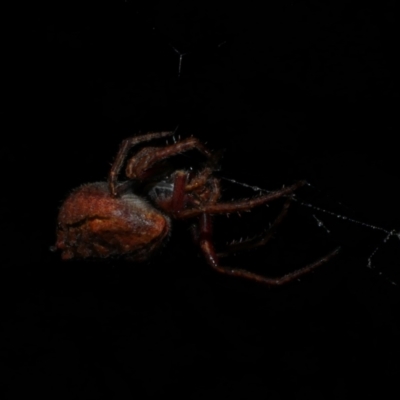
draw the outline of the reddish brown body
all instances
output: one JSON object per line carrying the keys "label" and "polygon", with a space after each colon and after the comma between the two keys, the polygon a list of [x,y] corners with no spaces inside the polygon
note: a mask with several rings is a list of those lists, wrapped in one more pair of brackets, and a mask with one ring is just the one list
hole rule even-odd
{"label": "reddish brown body", "polygon": [[[223,254],[218,254],[214,247],[212,236],[212,219],[214,215],[246,211],[283,197],[287,197],[306,183],[301,181],[273,192],[248,199],[229,202],[220,202],[221,187],[219,179],[213,175],[217,159],[197,138],[188,138],[163,147],[144,147],[129,158],[129,153],[134,146],[147,142],[173,135],[173,132],[158,132],[126,139],[122,144],[110,171],[108,182],[100,182],[84,185],[74,190],[61,207],[58,219],[57,239],[56,248],[62,250],[62,259],[97,257],[123,256],[133,261],[143,261],[150,257],[162,243],[171,230],[171,219],[192,220],[192,233],[209,266],[219,273],[243,278],[269,285],[280,285],[294,280],[321,265],[338,253],[338,248],[326,256],[307,266],[278,278],[270,278],[241,269],[233,269],[219,265],[219,258],[231,252],[236,252],[264,245],[268,242],[287,213],[290,201],[287,200],[282,210],[270,227],[263,235],[238,243],[229,245]],[[204,166],[197,171],[175,170],[164,168],[166,160],[183,152],[191,151],[195,149],[202,153],[207,160]],[[124,165],[127,181],[120,183],[118,178]]]}
{"label": "reddish brown body", "polygon": [[160,245],[170,229],[170,219],[157,210],[141,198],[130,192],[125,193],[119,197],[114,197],[110,194],[107,182],[98,182],[84,185],[74,190],[61,207],[58,219],[57,241],[56,247],[62,250],[62,259],[96,257],[108,257],[114,255],[123,255],[133,260],[140,261],[144,260]]}

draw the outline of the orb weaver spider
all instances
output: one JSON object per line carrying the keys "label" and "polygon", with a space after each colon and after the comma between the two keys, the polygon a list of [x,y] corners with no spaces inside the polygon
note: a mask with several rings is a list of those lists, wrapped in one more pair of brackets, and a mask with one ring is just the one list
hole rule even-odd
{"label": "orb weaver spider", "polygon": [[[131,261],[143,261],[149,258],[162,244],[171,232],[171,220],[188,220],[196,222],[193,232],[194,239],[209,266],[219,273],[242,278],[272,286],[288,283],[306,274],[325,263],[338,253],[338,248],[311,264],[277,278],[268,277],[242,269],[230,268],[221,265],[213,241],[212,219],[214,215],[246,211],[283,197],[288,197],[306,183],[302,181],[272,192],[248,199],[229,202],[220,201],[221,188],[219,179],[215,175],[215,156],[196,138],[190,137],[162,147],[145,146],[132,156],[127,157],[132,148],[140,144],[171,136],[175,133],[170,131],[145,134],[126,139],[122,143],[109,173],[108,182],[89,183],[75,189],[64,202],[59,211],[56,248],[61,250],[63,259],[97,257],[123,256]],[[196,172],[183,169],[172,170],[165,168],[164,161],[176,155],[197,149],[207,160],[203,168]],[[232,246],[231,250],[237,251],[263,245],[268,242],[276,228],[286,215],[290,200],[288,200],[268,231],[256,241],[243,242]],[[126,180],[119,183],[118,178],[125,163]]]}

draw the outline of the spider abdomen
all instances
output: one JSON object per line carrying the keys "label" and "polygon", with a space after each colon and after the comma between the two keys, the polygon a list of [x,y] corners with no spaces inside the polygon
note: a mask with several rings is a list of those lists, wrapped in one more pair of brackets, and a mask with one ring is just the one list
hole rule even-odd
{"label": "spider abdomen", "polygon": [[107,182],[97,182],[81,186],[73,191],[61,207],[58,219],[57,240],[56,247],[62,250],[62,259],[96,257],[107,257],[115,255],[123,255],[132,260],[141,261],[147,259],[160,245],[170,230],[170,220],[140,197],[128,190],[119,197],[111,196]]}

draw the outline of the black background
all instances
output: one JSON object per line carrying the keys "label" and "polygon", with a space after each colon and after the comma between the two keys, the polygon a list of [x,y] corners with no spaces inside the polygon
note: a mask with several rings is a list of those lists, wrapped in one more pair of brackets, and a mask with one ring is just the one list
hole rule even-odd
{"label": "black background", "polygon": [[[345,2],[287,1],[261,9],[245,5],[176,2],[116,3],[112,6],[72,8],[60,3],[54,9],[25,8],[9,32],[12,51],[6,62],[12,67],[4,78],[10,89],[1,155],[4,179],[1,199],[2,253],[2,360],[7,398],[18,399],[34,394],[57,399],[107,399],[158,398],[170,395],[179,398],[314,399],[385,398],[397,388],[399,373],[399,244],[394,237],[376,254],[374,271],[366,267],[369,254],[383,241],[383,233],[318,214],[332,234],[316,229],[311,210],[297,206],[297,217],[286,227],[289,239],[279,241],[287,265],[268,266],[268,256],[274,252],[274,241],[264,250],[234,258],[228,262],[274,276],[319,257],[325,250],[341,245],[344,251],[334,260],[300,282],[274,289],[218,275],[209,269],[187,237],[187,226],[175,225],[168,245],[148,263],[135,265],[118,260],[61,262],[59,254],[48,250],[54,244],[57,210],[71,189],[85,182],[104,180],[121,140],[139,132],[175,129],[181,137],[196,136],[213,149],[225,151],[220,175],[271,190],[306,178],[315,188],[303,200],[388,230],[399,228],[398,114],[398,99],[394,2],[380,2],[376,9]],[[217,238],[232,239],[237,226],[246,230],[244,236],[257,233],[264,226],[257,211],[253,220],[217,219]],[[227,186],[230,196],[250,195],[240,187]],[[184,54],[179,75],[179,53]]]}

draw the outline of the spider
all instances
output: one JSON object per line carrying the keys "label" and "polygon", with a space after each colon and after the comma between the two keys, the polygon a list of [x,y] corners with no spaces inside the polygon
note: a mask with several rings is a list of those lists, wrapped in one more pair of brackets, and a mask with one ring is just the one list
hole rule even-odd
{"label": "spider", "polygon": [[[97,257],[123,256],[131,261],[145,261],[159,248],[171,231],[171,220],[194,220],[193,237],[211,268],[220,273],[262,283],[270,286],[284,284],[312,271],[329,260],[338,253],[339,248],[313,263],[295,271],[277,278],[263,276],[246,270],[226,267],[221,265],[213,243],[212,219],[214,215],[247,211],[282,197],[288,198],[282,210],[267,232],[256,240],[239,243],[227,250],[236,251],[263,245],[271,238],[273,232],[286,215],[292,193],[306,183],[302,181],[273,192],[248,199],[229,202],[220,201],[220,181],[215,175],[216,156],[194,137],[187,138],[163,147],[144,147],[128,159],[128,155],[132,148],[140,144],[171,136],[175,132],[155,132],[129,138],[123,141],[109,173],[108,182],[89,183],[75,189],[64,202],[59,211],[56,248],[62,250],[62,259]],[[165,167],[164,161],[173,156],[195,149],[205,156],[206,164],[196,172],[181,169],[171,170]],[[126,180],[120,183],[118,178],[125,163]]]}

